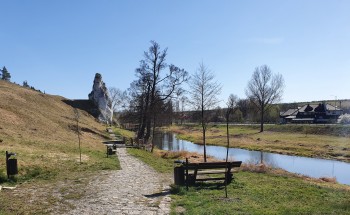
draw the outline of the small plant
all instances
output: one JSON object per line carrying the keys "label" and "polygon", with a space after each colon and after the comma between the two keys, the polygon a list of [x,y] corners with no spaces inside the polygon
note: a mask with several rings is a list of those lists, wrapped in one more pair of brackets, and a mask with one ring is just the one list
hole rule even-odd
{"label": "small plant", "polygon": [[80,116],[78,111],[75,107],[74,109],[74,119],[76,120],[77,126],[77,132],[79,144],[80,161],[80,165],[82,163],[81,158],[81,146],[80,135],[79,122]]}
{"label": "small plant", "polygon": [[258,173],[266,173],[269,169],[270,168],[266,165],[265,164],[261,164],[261,163],[256,165],[251,163],[247,163],[247,164],[242,165],[240,169],[243,171],[253,172]]}
{"label": "small plant", "polygon": [[304,126],[303,128],[303,132],[305,135],[306,138],[310,132],[310,130],[309,126]]}
{"label": "small plant", "polygon": [[0,184],[6,182],[7,182],[7,178],[5,174],[3,172],[1,168],[0,170]]}
{"label": "small plant", "polygon": [[184,195],[186,191],[185,187],[184,186],[174,185],[176,184],[171,184],[170,187],[170,192],[173,194],[180,195]]}

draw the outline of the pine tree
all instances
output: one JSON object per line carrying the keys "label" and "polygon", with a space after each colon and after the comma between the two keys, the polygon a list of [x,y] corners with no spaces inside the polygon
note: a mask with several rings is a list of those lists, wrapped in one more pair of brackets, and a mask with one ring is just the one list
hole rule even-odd
{"label": "pine tree", "polygon": [[8,72],[5,66],[4,66],[2,70],[1,69],[2,75],[1,79],[6,81],[10,81],[11,77],[10,73]]}

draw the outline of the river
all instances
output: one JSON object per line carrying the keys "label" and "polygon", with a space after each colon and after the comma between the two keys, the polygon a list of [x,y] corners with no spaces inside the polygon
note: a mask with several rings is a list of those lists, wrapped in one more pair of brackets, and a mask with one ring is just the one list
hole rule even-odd
{"label": "river", "polygon": [[[274,153],[247,150],[236,148],[229,148],[229,160],[243,161],[245,163],[251,163],[256,164],[262,161],[266,164],[275,168],[280,168],[292,173],[300,174],[315,178],[326,177],[336,178],[338,183],[350,185],[350,163],[343,162],[332,160],[285,155]],[[185,151],[203,153],[203,146],[185,140],[177,139],[176,134],[169,132],[164,132],[155,136],[155,144],[159,149],[174,151]],[[226,148],[221,146],[207,146],[207,155],[215,157],[217,159],[224,160],[226,155]]]}

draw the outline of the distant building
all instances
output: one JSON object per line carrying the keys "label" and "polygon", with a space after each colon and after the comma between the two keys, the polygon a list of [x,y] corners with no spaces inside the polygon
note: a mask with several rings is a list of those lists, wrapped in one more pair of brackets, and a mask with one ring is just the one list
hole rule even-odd
{"label": "distant building", "polygon": [[308,104],[296,109],[290,109],[285,112],[280,113],[281,124],[282,123],[336,123],[339,116],[343,114],[343,110],[336,107],[332,105],[324,103],[321,103],[317,105],[312,104]]}

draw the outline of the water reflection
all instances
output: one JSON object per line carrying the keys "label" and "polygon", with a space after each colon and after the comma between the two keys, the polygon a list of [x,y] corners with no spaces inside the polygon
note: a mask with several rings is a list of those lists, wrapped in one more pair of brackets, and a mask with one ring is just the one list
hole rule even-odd
{"label": "water reflection", "polygon": [[[256,151],[252,151],[234,148],[229,148],[229,160],[239,160],[244,162],[257,164],[263,162],[275,168],[281,168],[293,173],[296,173],[316,178],[325,177],[335,177],[339,183],[350,185],[350,164],[348,163],[330,160],[285,155]],[[177,139],[173,133],[169,132],[163,132],[165,133],[160,133],[155,136],[155,143],[158,148],[171,151],[185,151],[203,153],[203,146],[192,143],[188,141]],[[207,146],[207,154],[218,159],[224,160],[226,155],[226,148],[219,146]]]}

